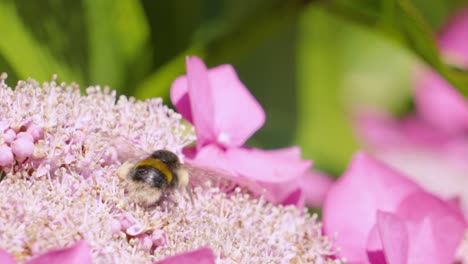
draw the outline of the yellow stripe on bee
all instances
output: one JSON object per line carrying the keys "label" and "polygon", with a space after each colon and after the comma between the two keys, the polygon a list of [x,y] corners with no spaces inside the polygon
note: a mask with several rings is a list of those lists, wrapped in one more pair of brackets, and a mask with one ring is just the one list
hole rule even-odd
{"label": "yellow stripe on bee", "polygon": [[168,183],[171,183],[173,176],[172,172],[170,170],[167,165],[160,160],[158,159],[149,158],[139,162],[136,164],[136,168],[138,168],[144,166],[149,166],[154,168],[162,172],[166,179]]}

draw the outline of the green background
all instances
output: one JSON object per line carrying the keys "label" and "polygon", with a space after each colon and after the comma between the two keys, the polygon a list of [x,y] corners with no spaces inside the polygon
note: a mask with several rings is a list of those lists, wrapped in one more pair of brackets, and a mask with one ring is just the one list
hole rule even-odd
{"label": "green background", "polygon": [[82,87],[93,85],[109,85],[120,93],[142,99],[159,95],[167,101],[170,84],[179,75],[184,73],[184,60],[186,55],[199,55],[211,67],[224,63],[234,64],[241,79],[257,98],[266,110],[268,120],[264,126],[248,143],[266,149],[285,147],[296,144],[302,147],[305,158],[314,160],[315,167],[337,176],[343,171],[352,154],[359,146],[352,129],[351,118],[354,108],[375,106],[401,115],[411,107],[411,74],[417,63],[429,63],[463,93],[468,91],[468,78],[466,73],[454,70],[440,61],[434,40],[437,32],[451,13],[465,5],[466,1],[414,0],[372,0],[286,1],[282,0],[242,1],[198,0],[192,1],[104,0],[60,1],[0,0],[0,71],[9,72],[8,84],[14,87],[17,80],[31,77],[40,81],[50,80],[53,73],[58,73],[59,81],[76,82]]}

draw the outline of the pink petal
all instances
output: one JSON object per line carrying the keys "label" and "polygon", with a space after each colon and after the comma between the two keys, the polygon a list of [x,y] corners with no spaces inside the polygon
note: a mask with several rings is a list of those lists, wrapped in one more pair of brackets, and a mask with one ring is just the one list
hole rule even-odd
{"label": "pink petal", "polygon": [[387,263],[398,264],[406,264],[408,260],[408,250],[409,244],[408,239],[408,231],[406,226],[403,220],[396,215],[392,213],[377,211],[377,222],[380,238],[384,249],[384,253],[387,261]]}
{"label": "pink petal", "polygon": [[[419,71],[415,80],[415,87],[416,89],[415,100],[418,111],[422,114],[425,119],[436,127],[445,131],[450,134],[459,133],[464,133],[468,127],[468,106],[464,97],[436,72],[427,69]],[[463,9],[450,20],[441,33],[439,39],[439,46],[442,52],[450,63],[463,67],[468,67],[468,46],[465,44],[468,43],[468,9]]]}
{"label": "pink petal", "polygon": [[[252,148],[237,148],[226,150],[226,158],[235,169],[238,174],[245,178],[256,181],[267,190],[265,197],[267,200],[275,204],[280,203],[287,202],[289,196],[299,188],[300,179],[306,172],[310,168],[312,163],[309,161],[293,158],[287,149],[286,156],[281,155],[281,150],[268,151]],[[295,197],[299,199],[300,195]]]}
{"label": "pink petal", "polygon": [[287,148],[284,156],[281,150],[264,150],[253,148],[236,148],[226,150],[226,158],[231,164],[236,165],[236,172],[242,176],[254,179],[260,182],[271,183],[287,182],[287,181],[299,179],[312,165],[311,161],[304,160],[288,155],[290,153]]}
{"label": "pink petal", "polygon": [[365,250],[369,232],[376,221],[376,210],[394,211],[402,200],[412,192],[419,189],[417,185],[384,164],[372,158],[363,152],[358,152],[353,158],[347,170],[342,177],[338,179],[330,189],[324,203],[323,216],[324,229],[327,234],[332,235],[336,233],[339,234],[336,245],[341,248],[342,256],[344,256],[351,262],[365,261],[366,257]]}
{"label": "pink petal", "polygon": [[213,144],[202,147],[198,152],[195,152],[193,157],[188,161],[196,165],[204,167],[215,167],[216,169],[220,169],[233,176],[239,176],[236,171],[235,167],[227,157],[225,151],[218,146]]}
{"label": "pink petal", "polygon": [[291,192],[286,198],[281,201],[280,200],[280,204],[287,206],[288,205],[293,205],[302,210],[304,208],[305,202],[305,198],[302,192],[301,188],[297,188],[296,190]]}
{"label": "pink petal", "polygon": [[262,107],[239,79],[234,69],[231,65],[222,65],[215,68],[210,71],[210,80],[213,93],[215,121],[214,127],[217,137],[217,142],[226,147],[242,146],[248,138],[250,138],[258,129],[262,127],[265,121],[265,114]]}
{"label": "pink petal", "polygon": [[[419,263],[436,264],[445,263],[449,264],[454,263],[448,259],[440,259],[437,252],[439,249],[436,249],[436,240],[432,231],[431,226],[428,219],[424,219],[422,223],[418,224],[418,226],[409,231],[410,233],[410,246],[410,250],[408,259],[408,263]],[[435,249],[437,250],[433,251]]]}
{"label": "pink petal", "polygon": [[463,208],[468,209],[468,192],[466,192],[466,186],[468,186],[468,177],[466,177],[468,172],[468,165],[465,158],[462,162],[461,160],[464,156],[458,157],[449,153],[442,148],[438,151],[426,151],[428,149],[412,147],[414,148],[398,149],[378,154],[380,158],[409,176],[416,181],[426,190],[444,199],[450,199],[459,195],[462,199],[462,204]]}
{"label": "pink petal", "polygon": [[405,198],[397,210],[397,215],[402,218],[407,222],[410,236],[410,259],[416,260],[424,260],[424,263],[447,263],[455,258],[455,254],[458,247],[463,238],[466,225],[464,218],[460,211],[449,204],[423,191],[418,191]]}
{"label": "pink petal", "polygon": [[[262,126],[265,120],[265,114],[262,108],[256,100],[238,78],[234,69],[229,65],[222,65],[212,69],[208,70],[202,61],[196,57],[188,57],[186,62],[187,64],[187,78],[177,79],[172,87],[171,98],[177,109],[183,116],[192,121],[195,127],[197,135],[197,147],[200,148],[206,144],[215,143],[225,147],[234,147],[243,145],[248,138],[257,130]],[[188,108],[188,102],[190,102],[190,108]],[[191,116],[187,113],[191,110]],[[188,101],[186,94],[188,90]],[[186,90],[185,85],[189,87]]]}
{"label": "pink petal", "polygon": [[92,263],[91,250],[88,244],[84,241],[80,241],[71,247],[57,250],[54,250],[35,258],[27,262],[27,264],[81,264]]}
{"label": "pink petal", "polygon": [[217,135],[216,136],[215,117],[215,100],[213,88],[211,87],[207,69],[202,60],[196,57],[187,57],[186,61],[188,90],[190,98],[190,107],[197,136],[197,149],[205,145],[216,141]]}
{"label": "pink petal", "polygon": [[6,251],[0,248],[0,263],[5,264],[17,264],[13,256]]}
{"label": "pink petal", "polygon": [[458,210],[461,210],[462,206],[462,201],[460,196],[457,196],[450,198],[446,200],[447,203],[454,208]]}
{"label": "pink petal", "polygon": [[188,122],[193,123],[192,113],[191,109],[189,96],[188,91],[188,83],[187,76],[180,76],[172,83],[170,91],[170,97],[171,101],[176,109]]}
{"label": "pink petal", "polygon": [[418,111],[427,122],[438,129],[443,131],[448,134],[463,134],[468,128],[468,105],[464,97],[445,80],[436,73],[429,70],[422,70],[417,74],[414,86],[415,86],[415,102]]}
{"label": "pink petal", "polygon": [[[254,181],[244,177],[238,174],[235,169],[236,168],[235,164],[231,164],[229,160],[226,159],[225,151],[218,146],[212,144],[203,147],[198,153],[193,153],[191,154],[196,155],[186,159],[188,164],[195,165],[194,167],[198,168],[198,172],[193,172],[192,174],[196,173],[198,177],[191,177],[191,184],[194,186],[199,186],[204,184],[208,179],[217,183],[219,178],[228,180],[251,191],[253,193],[257,195],[262,194],[263,187]],[[218,179],[213,179],[214,175]],[[204,173],[200,172],[204,171]]]}
{"label": "pink petal", "polygon": [[390,149],[400,148],[415,145],[427,147],[438,147],[447,142],[449,139],[446,134],[442,133],[423,121],[419,116],[409,116],[402,120],[398,120],[390,116],[389,114],[371,110],[367,110],[369,111],[356,113],[355,124],[358,134],[362,139],[362,141],[371,147],[380,151]]}
{"label": "pink petal", "polygon": [[161,261],[157,262],[154,263],[156,264],[190,264],[194,263],[201,264],[214,264],[215,262],[215,257],[211,249],[210,249],[206,247],[204,248],[200,248],[200,249],[184,253],[169,257]]}
{"label": "pink petal", "polygon": [[303,194],[305,198],[305,204],[308,206],[317,207],[322,207],[325,197],[328,191],[332,185],[333,181],[329,176],[321,172],[314,170],[309,170],[304,174],[302,175],[299,181],[299,184],[302,190]]}
{"label": "pink petal", "polygon": [[[306,160],[299,159],[295,148],[290,148],[268,151],[252,148],[236,148],[225,150],[213,145],[204,146],[192,161],[196,164],[203,166],[212,166],[215,164],[217,168],[221,169],[229,173],[232,181],[236,182],[241,185],[248,188],[253,192],[257,194],[262,193],[258,189],[259,185],[267,190],[265,197],[268,201],[275,203],[287,203],[302,204],[302,191],[297,193],[300,183],[300,179],[311,166],[311,162]],[[295,195],[291,196],[293,192],[297,192]]]}
{"label": "pink petal", "polygon": [[451,61],[457,65],[461,66],[468,67],[468,46],[466,45],[468,42],[468,9],[464,8],[466,9],[460,10],[455,14],[445,26],[441,34],[440,33],[438,44],[443,53],[447,56],[449,61]]}
{"label": "pink petal", "polygon": [[182,151],[184,155],[184,158],[191,159],[193,160],[196,156],[197,155],[197,151],[196,147],[185,147]]}
{"label": "pink petal", "polygon": [[372,110],[365,110],[357,113],[354,119],[354,124],[357,131],[357,134],[361,137],[363,142],[372,147],[383,148],[392,147],[396,145],[402,145],[402,139],[401,132],[397,129],[398,123],[389,114],[376,111]]}
{"label": "pink petal", "polygon": [[371,229],[369,233],[367,243],[366,250],[368,261],[365,263],[378,264],[387,264],[387,261],[386,261],[382,243],[379,232],[378,226],[375,224]]}
{"label": "pink petal", "polygon": [[468,142],[464,135],[453,137],[426,124],[415,116],[408,117],[403,120],[398,120],[378,113],[362,113],[358,119],[358,129],[364,140],[380,159],[406,174],[416,181],[427,190],[445,199],[449,199],[458,196],[462,197],[462,201],[468,201],[468,194],[465,190],[468,183],[466,175],[468,171],[468,166],[466,162],[468,158]]}

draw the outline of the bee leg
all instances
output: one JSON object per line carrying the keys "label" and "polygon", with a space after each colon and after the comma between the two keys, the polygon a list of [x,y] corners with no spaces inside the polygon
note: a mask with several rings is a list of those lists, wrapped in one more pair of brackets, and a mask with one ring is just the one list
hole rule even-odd
{"label": "bee leg", "polygon": [[177,174],[179,175],[179,179],[178,186],[181,187],[187,187],[189,184],[189,174],[187,170],[182,168],[178,170]]}
{"label": "bee leg", "polygon": [[191,187],[192,186],[188,185],[186,187],[187,192],[189,195],[189,196],[193,207],[194,203],[193,196]]}

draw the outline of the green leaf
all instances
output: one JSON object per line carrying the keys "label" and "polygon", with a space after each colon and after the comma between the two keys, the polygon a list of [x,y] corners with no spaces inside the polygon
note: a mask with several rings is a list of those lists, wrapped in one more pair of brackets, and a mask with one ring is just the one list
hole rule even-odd
{"label": "green leaf", "polygon": [[233,20],[238,23],[231,24],[226,21],[212,20],[208,23],[203,24],[196,35],[191,45],[154,72],[146,79],[141,82],[135,90],[135,96],[140,97],[163,96],[168,94],[171,82],[179,75],[184,72],[185,55],[197,55],[205,59],[208,65],[215,65],[228,62],[235,63],[258,46],[287,25],[293,22],[300,12],[303,3],[299,1],[270,1],[269,5],[265,6],[241,20]]}
{"label": "green leaf", "polygon": [[69,81],[82,82],[82,77],[78,72],[74,71],[65,64],[55,58],[49,49],[35,38],[26,26],[17,11],[13,2],[9,1],[0,1],[0,8],[2,12],[0,18],[0,30],[2,33],[2,37],[0,41],[0,52],[5,59],[15,71],[16,75],[20,78],[24,79],[30,77],[40,80],[49,80],[54,73],[58,74],[60,78]]}
{"label": "green leaf", "polygon": [[303,37],[299,41],[297,62],[299,70],[298,75],[299,87],[297,93],[298,123],[296,141],[303,149],[305,157],[313,159],[316,167],[338,176],[343,171],[352,154],[358,147],[352,132],[348,109],[345,109],[342,91],[343,69],[345,62],[342,58],[343,54],[343,43],[346,43],[348,35],[344,29],[343,24],[333,19],[320,9],[314,7],[301,18],[299,25],[299,35]]}
{"label": "green leaf", "polygon": [[174,81],[176,77],[181,75],[184,73],[185,65],[185,60],[186,56],[190,55],[195,54],[203,58],[205,57],[202,50],[196,47],[194,47],[188,50],[187,50],[171,60],[165,65],[155,72],[150,75],[143,81],[140,84],[134,91],[134,96],[138,98],[148,98],[157,96],[161,97],[165,97],[169,94],[170,84]]}
{"label": "green leaf", "polygon": [[[119,44],[122,56],[124,56],[125,61],[133,61],[140,56],[140,53],[146,51],[150,35],[150,28],[140,1],[136,0],[118,0],[114,2],[112,19],[113,23],[114,33]],[[112,42],[107,44],[112,45]]]}
{"label": "green leaf", "polygon": [[149,33],[149,27],[142,7],[138,0],[116,0],[118,1],[106,0],[97,1],[91,0],[85,0],[86,19],[88,31],[89,49],[89,70],[91,83],[98,83],[111,86],[119,91],[123,91],[125,84],[130,72],[136,72],[132,69],[139,66],[138,70],[142,71],[142,64],[138,65],[138,60],[143,56],[145,52],[149,53],[148,49]]}
{"label": "green leaf", "polygon": [[119,90],[119,85],[123,83],[124,71],[124,59],[114,30],[114,26],[112,17],[114,8],[114,1],[110,0],[103,0],[99,1],[89,0],[84,1],[88,34],[89,57],[88,57],[90,80],[94,83],[98,83],[104,85],[108,85]]}

